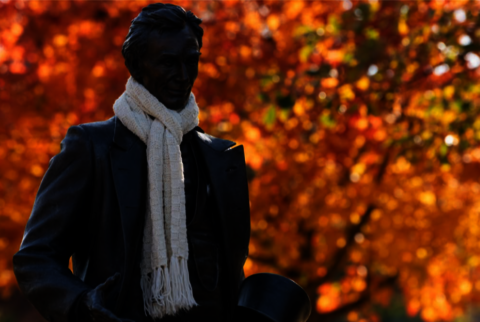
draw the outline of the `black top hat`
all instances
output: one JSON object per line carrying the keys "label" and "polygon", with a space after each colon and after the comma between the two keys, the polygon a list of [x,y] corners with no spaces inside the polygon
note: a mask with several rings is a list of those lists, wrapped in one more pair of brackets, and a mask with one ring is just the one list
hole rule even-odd
{"label": "black top hat", "polygon": [[279,275],[267,273],[258,273],[250,276],[243,281],[240,287],[239,297],[237,311],[237,322],[305,322],[311,314],[311,307],[310,300],[304,289],[288,278]]}

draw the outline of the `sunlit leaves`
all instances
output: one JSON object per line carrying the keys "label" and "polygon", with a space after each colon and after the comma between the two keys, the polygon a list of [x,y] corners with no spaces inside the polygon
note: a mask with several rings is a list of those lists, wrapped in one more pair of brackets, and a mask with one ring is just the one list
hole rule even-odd
{"label": "sunlit leaves", "polygon": [[[392,276],[405,297],[405,313],[428,321],[449,320],[464,314],[467,303],[480,300],[479,219],[478,193],[480,120],[479,50],[478,3],[470,1],[346,1],[308,1],[178,1],[204,20],[205,35],[197,82],[193,90],[200,108],[200,125],[209,133],[245,145],[252,215],[250,256],[245,265],[247,275],[260,271],[270,271],[290,276],[307,289],[316,307],[312,321],[322,321],[321,314],[358,300],[366,290],[374,295],[368,301],[388,306],[389,297],[379,285]],[[4,175],[0,183],[0,215],[3,219],[0,243],[0,273],[0,288],[7,290],[14,282],[8,260],[16,250],[40,180],[51,157],[59,151],[59,143],[70,125],[111,117],[113,103],[124,88],[127,76],[120,50],[131,20],[146,1],[85,2],[1,2],[0,36],[0,166]],[[346,318],[351,321],[373,318],[369,308],[352,311]],[[345,251],[341,263],[330,276],[332,263],[340,251]],[[362,221],[370,204],[375,207],[366,223]],[[349,228],[363,225],[349,238]]]}

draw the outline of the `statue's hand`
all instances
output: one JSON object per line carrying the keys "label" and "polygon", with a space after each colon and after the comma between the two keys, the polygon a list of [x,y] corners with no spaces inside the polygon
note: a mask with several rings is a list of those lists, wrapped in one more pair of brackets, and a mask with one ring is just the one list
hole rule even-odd
{"label": "statue's hand", "polygon": [[125,319],[121,319],[116,316],[109,310],[104,307],[105,299],[108,293],[120,277],[120,273],[117,273],[112,276],[108,278],[105,282],[99,285],[94,289],[86,293],[82,300],[82,308],[85,313],[89,317],[91,321],[98,322],[134,322],[134,321]]}

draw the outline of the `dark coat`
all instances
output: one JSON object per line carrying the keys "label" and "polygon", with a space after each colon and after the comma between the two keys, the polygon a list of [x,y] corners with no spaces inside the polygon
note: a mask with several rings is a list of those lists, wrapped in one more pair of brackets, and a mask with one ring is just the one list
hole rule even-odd
{"label": "dark coat", "polygon": [[[107,307],[121,317],[129,290],[140,282],[132,279],[133,272],[140,263],[146,200],[147,161],[145,144],[122,124],[117,118],[113,117],[107,121],[80,125],[71,127],[62,143],[61,152],[52,159],[38,192],[31,216],[27,224],[22,245],[13,260],[15,275],[22,291],[47,320],[58,322],[74,321],[72,310],[81,294],[94,288],[116,272],[121,272],[121,281],[107,300]],[[243,265],[247,257],[250,229],[248,190],[243,146],[232,147],[236,143],[208,136],[198,127],[193,131],[204,158],[219,214],[223,249],[225,257],[230,321],[236,304],[238,287],[243,279]],[[69,257],[73,257],[73,275],[68,267]]]}

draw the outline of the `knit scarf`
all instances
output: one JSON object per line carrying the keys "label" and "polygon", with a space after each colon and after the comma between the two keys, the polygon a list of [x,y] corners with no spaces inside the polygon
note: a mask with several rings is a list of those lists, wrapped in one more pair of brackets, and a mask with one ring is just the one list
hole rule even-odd
{"label": "knit scarf", "polygon": [[188,253],[183,167],[180,148],[183,135],[198,125],[199,110],[192,92],[186,107],[179,112],[167,108],[142,85],[131,77],[127,83],[125,92],[114,103],[114,113],[125,126],[146,144],[148,168],[146,218],[143,239],[143,251],[141,263],[141,287],[143,292],[145,312],[154,318],[160,318],[166,315],[173,315],[181,309],[188,309],[196,305],[191,288],[187,263]]}

